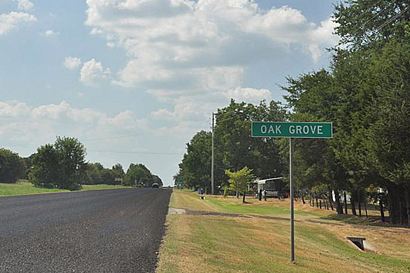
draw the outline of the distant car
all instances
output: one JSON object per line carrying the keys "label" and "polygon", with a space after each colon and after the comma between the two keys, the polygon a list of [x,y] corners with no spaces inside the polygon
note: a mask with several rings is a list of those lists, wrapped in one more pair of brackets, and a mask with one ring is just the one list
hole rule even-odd
{"label": "distant car", "polygon": [[159,184],[157,183],[153,183],[152,186],[152,188],[159,188]]}

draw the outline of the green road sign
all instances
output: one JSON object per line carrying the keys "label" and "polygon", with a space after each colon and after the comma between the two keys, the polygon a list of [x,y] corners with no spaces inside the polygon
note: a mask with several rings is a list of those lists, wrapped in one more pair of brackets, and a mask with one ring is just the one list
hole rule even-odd
{"label": "green road sign", "polygon": [[331,122],[252,122],[252,137],[273,137],[296,138],[333,138],[333,130]]}

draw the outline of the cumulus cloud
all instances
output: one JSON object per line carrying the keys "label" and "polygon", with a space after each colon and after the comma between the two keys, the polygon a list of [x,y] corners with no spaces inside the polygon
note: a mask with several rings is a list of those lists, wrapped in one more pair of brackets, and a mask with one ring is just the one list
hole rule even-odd
{"label": "cumulus cloud", "polygon": [[272,100],[272,94],[269,90],[265,89],[243,88],[237,87],[239,88],[232,89],[225,92],[224,93],[225,97],[229,99],[234,99],[235,101],[252,103],[257,104],[263,100],[268,101]]}
{"label": "cumulus cloud", "polygon": [[312,43],[309,45],[309,49],[311,53],[314,60],[318,60],[320,57],[322,52],[325,48],[326,46],[335,45],[337,44],[339,40],[338,36],[334,34],[337,24],[332,17],[326,20],[321,22],[319,26],[315,29],[313,31],[310,38],[315,41],[327,41],[327,42],[323,44],[317,43]]}
{"label": "cumulus cloud", "polygon": [[91,59],[83,64],[83,65],[80,72],[80,81],[85,84],[90,85],[94,85],[98,83],[99,81],[103,80],[107,80],[110,76],[111,72],[109,68],[104,68],[101,62],[97,62],[95,59]]}
{"label": "cumulus cloud", "polygon": [[80,58],[74,57],[69,57],[71,56],[67,57],[66,57],[63,63],[63,64],[66,68],[70,70],[74,70],[78,68],[79,68],[82,63]]}
{"label": "cumulus cloud", "polygon": [[24,143],[31,143],[31,140],[40,141],[46,141],[46,139],[52,139],[57,135],[67,135],[79,137],[102,136],[107,133],[109,138],[117,134],[133,132],[138,129],[144,129],[144,121],[137,118],[131,111],[124,111],[117,114],[111,115],[88,108],[77,108],[64,101],[57,104],[48,104],[35,107],[21,102],[14,101],[8,102],[0,101],[0,118],[7,121],[0,124],[0,139],[7,140],[12,140],[16,137],[25,138]]}
{"label": "cumulus cloud", "polygon": [[260,99],[271,99],[270,91],[263,89],[244,88],[247,68],[259,62],[269,60],[275,63],[277,59],[296,54],[309,55],[314,63],[321,58],[325,48],[332,46],[337,38],[333,34],[334,23],[330,18],[318,24],[309,21],[299,10],[286,6],[262,10],[254,0],[200,0],[196,1],[186,0],[87,0],[88,10],[85,24],[91,27],[91,33],[106,38],[107,45],[124,49],[128,57],[127,63],[114,77],[113,83],[123,86],[146,90],[160,100],[172,105],[173,110],[162,110],[152,113],[153,117],[167,119],[171,116],[182,121],[189,119],[203,118],[211,112],[213,107],[219,107],[225,104],[228,97],[254,102]]}
{"label": "cumulus cloud", "polygon": [[57,32],[56,32],[52,30],[47,30],[43,32],[42,35],[46,37],[50,37],[57,36],[61,33]]}
{"label": "cumulus cloud", "polygon": [[[22,156],[28,156],[35,152],[38,147],[47,143],[51,143],[55,141],[56,136],[68,136],[77,138],[87,147],[87,160],[100,162],[108,167],[120,162],[126,169],[131,162],[141,162],[148,166],[153,172],[158,174],[169,183],[184,149],[183,145],[179,146],[171,143],[185,143],[187,139],[179,139],[186,128],[179,130],[179,134],[174,134],[163,128],[151,128],[153,123],[139,117],[133,112],[126,110],[116,113],[110,114],[94,109],[76,107],[65,101],[58,103],[35,106],[17,101],[0,101],[0,139],[2,146],[17,152]],[[162,153],[166,153],[165,160],[158,160]],[[143,157],[137,156],[143,152]]]}
{"label": "cumulus cloud", "polygon": [[15,11],[3,14],[0,14],[0,36],[8,33],[13,30],[18,28],[20,25],[35,22],[37,21],[37,18],[33,15],[23,12],[13,12]]}
{"label": "cumulus cloud", "polygon": [[21,10],[26,11],[31,10],[34,6],[34,5],[31,1],[27,0],[17,0],[18,9]]}

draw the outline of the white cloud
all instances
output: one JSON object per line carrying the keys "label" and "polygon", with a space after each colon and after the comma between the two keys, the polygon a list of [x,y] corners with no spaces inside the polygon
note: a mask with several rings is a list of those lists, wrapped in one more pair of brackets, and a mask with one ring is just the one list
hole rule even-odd
{"label": "white cloud", "polygon": [[47,30],[43,32],[42,35],[46,37],[52,37],[57,36],[61,33],[57,32],[56,32],[52,30]]}
{"label": "white cloud", "polygon": [[[184,145],[178,146],[171,143],[182,143],[189,141],[179,134],[172,134],[165,129],[152,128],[153,122],[140,118],[130,111],[126,110],[116,113],[110,114],[90,108],[78,108],[64,101],[58,103],[35,106],[16,101],[0,101],[0,141],[3,147],[9,148],[23,156],[28,156],[36,151],[39,146],[55,141],[56,136],[62,136],[77,137],[87,148],[87,160],[101,162],[108,168],[119,161],[126,169],[131,162],[144,163],[155,173],[160,175],[169,184],[178,162],[183,153]],[[186,128],[179,131],[185,135]],[[177,130],[176,126],[171,130]],[[143,153],[142,157],[139,152]]]}
{"label": "white cloud", "polygon": [[94,85],[101,81],[102,80],[107,80],[110,76],[111,72],[109,68],[104,68],[101,62],[97,62],[95,59],[91,59],[83,64],[83,65],[80,72],[80,81],[88,85]]}
{"label": "white cloud", "polygon": [[82,63],[80,58],[74,57],[69,57],[71,56],[67,57],[66,57],[63,63],[63,64],[66,68],[70,70],[74,70],[78,68],[79,68]]}
{"label": "white cloud", "polygon": [[170,120],[174,118],[175,117],[174,113],[166,109],[162,109],[164,108],[160,109],[151,113],[151,115],[154,119],[161,120]]}
{"label": "white cloud", "polygon": [[202,124],[215,108],[223,106],[232,98],[257,103],[263,99],[270,100],[272,96],[270,90],[247,88],[245,81],[247,70],[251,65],[271,60],[273,66],[280,67],[279,59],[296,54],[310,56],[312,63],[319,61],[325,49],[336,43],[336,38],[332,33],[335,25],[330,19],[322,22],[318,25],[308,20],[299,10],[286,6],[264,10],[253,0],[200,0],[196,1],[186,0],[87,0],[88,7],[86,25],[90,26],[92,35],[104,36],[108,46],[122,48],[126,51],[128,58],[127,64],[114,76],[113,82],[121,86],[146,90],[162,102],[169,104],[168,110],[162,109],[152,112],[151,116],[156,119],[173,120],[180,122],[177,126],[198,126],[190,123],[202,120]]}
{"label": "white cloud", "polygon": [[235,101],[242,102],[257,104],[263,100],[268,101],[272,100],[272,94],[269,90],[265,89],[243,88],[237,87],[239,88],[232,89],[225,92],[224,93],[225,97],[229,99],[234,99]]}
{"label": "white cloud", "polygon": [[0,14],[0,36],[4,35],[13,30],[18,28],[21,24],[29,23],[38,21],[36,17],[30,14],[22,12],[13,12],[15,11],[5,14]]}
{"label": "white cloud", "polygon": [[18,9],[21,10],[26,11],[31,10],[34,6],[34,5],[31,1],[27,0],[17,0],[18,5]]}
{"label": "white cloud", "polygon": [[316,43],[312,43],[308,46],[311,53],[314,60],[318,60],[320,58],[321,54],[325,48],[331,45],[335,45],[339,42],[339,37],[334,34],[337,24],[332,17],[326,20],[321,22],[319,26],[313,31],[310,37],[311,41],[325,41],[327,42],[322,44]]}
{"label": "white cloud", "polygon": [[117,114],[111,115],[88,108],[77,108],[64,101],[58,104],[50,104],[34,107],[21,102],[12,101],[8,102],[0,101],[0,119],[9,121],[0,124],[0,138],[4,140],[12,140],[15,136],[26,137],[26,141],[30,143],[31,140],[40,141],[47,139],[53,138],[57,135],[67,135],[79,137],[83,137],[110,131],[109,138],[118,133],[123,134],[129,132],[129,130],[134,131],[136,128],[143,129],[144,120],[138,119],[131,111],[124,111]]}

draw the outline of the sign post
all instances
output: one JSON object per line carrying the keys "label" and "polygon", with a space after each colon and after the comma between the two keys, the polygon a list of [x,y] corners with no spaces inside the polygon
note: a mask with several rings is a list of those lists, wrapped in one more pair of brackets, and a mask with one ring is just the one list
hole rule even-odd
{"label": "sign post", "polygon": [[333,137],[333,127],[331,122],[252,122],[251,129],[251,133],[252,137],[258,137],[289,138],[289,176],[290,198],[290,233],[291,253],[290,257],[293,264],[295,261],[294,234],[294,190],[292,178],[292,138],[309,138],[324,139]]}
{"label": "sign post", "polygon": [[292,178],[292,138],[289,138],[289,172],[290,202],[290,227],[291,255],[291,262],[295,262],[294,240],[294,190]]}

